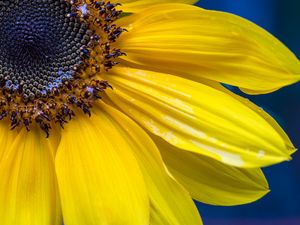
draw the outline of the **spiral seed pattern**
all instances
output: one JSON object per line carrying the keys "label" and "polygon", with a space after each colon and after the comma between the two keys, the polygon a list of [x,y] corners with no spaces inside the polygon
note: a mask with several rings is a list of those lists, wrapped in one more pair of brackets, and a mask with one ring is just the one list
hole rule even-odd
{"label": "spiral seed pattern", "polygon": [[106,88],[112,88],[107,81],[99,80],[101,72],[106,72],[118,63],[117,58],[126,54],[118,49],[111,46],[125,30],[113,23],[118,18],[122,11],[116,9],[121,4],[113,4],[109,1],[77,0],[0,0],[0,121],[9,117],[11,129],[25,127],[29,132],[33,123],[37,124],[49,137],[50,129],[58,124],[62,127],[75,116],[75,112],[78,108],[85,114],[92,116],[91,109],[96,101],[100,99]]}
{"label": "spiral seed pattern", "polygon": [[3,88],[13,91],[18,91],[22,96],[24,100],[32,100],[37,97],[46,96],[54,87],[58,87],[61,82],[70,79],[74,77],[75,70],[82,62],[80,55],[82,46],[86,45],[90,40],[92,33],[88,28],[88,24],[82,22],[79,18],[70,16],[72,6],[63,0],[55,1],[57,0],[16,0],[14,1],[5,1],[1,8],[0,15],[0,44],[1,48],[0,55],[0,78]]}

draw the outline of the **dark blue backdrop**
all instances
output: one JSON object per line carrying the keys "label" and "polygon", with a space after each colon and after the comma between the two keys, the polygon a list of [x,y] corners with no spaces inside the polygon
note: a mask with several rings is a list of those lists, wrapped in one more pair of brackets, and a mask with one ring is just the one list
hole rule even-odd
{"label": "dark blue backdrop", "polygon": [[[284,163],[264,169],[270,185],[271,191],[266,197],[255,203],[243,206],[229,207],[217,207],[198,204],[199,209],[204,221],[205,225],[268,225],[300,225],[300,152],[296,152],[291,162]],[[300,58],[300,0],[200,0],[198,5],[205,8],[230,12],[239,15],[252,21],[266,29],[278,38],[290,48]],[[249,96],[250,99],[270,113],[277,120],[290,136],[296,147],[300,148],[300,121],[299,117],[300,113],[300,83],[295,85],[284,88],[272,94],[256,96]]]}

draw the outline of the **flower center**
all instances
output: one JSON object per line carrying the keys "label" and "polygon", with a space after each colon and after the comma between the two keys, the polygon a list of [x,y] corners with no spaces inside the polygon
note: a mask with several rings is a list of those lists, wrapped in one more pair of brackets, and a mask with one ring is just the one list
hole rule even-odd
{"label": "flower center", "polygon": [[5,0],[0,2],[0,120],[9,116],[12,129],[24,125],[29,132],[31,123],[36,122],[49,136],[49,131],[55,122],[62,126],[75,115],[73,109],[78,108],[90,116],[90,109],[95,101],[101,98],[101,93],[110,85],[105,81],[96,79],[101,70],[107,70],[116,64],[115,59],[123,53],[118,49],[111,49],[110,44],[115,41],[124,30],[112,23],[117,19],[121,12],[115,9],[118,4],[103,1],[45,0]]}
{"label": "flower center", "polygon": [[71,12],[71,5],[63,1],[47,0],[48,1],[30,0],[23,0],[21,1],[10,1],[1,9],[0,20],[0,50],[0,78],[4,88],[13,91],[19,91],[25,100],[32,100],[36,97],[45,96],[63,81],[74,77],[74,67],[82,63],[80,55],[80,48],[88,43],[92,34],[86,23],[81,22],[79,18],[66,16]]}

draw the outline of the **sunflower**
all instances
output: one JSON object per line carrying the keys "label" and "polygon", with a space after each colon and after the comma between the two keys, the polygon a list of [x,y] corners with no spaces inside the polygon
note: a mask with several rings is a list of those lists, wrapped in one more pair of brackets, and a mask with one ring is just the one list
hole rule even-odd
{"label": "sunflower", "polygon": [[264,111],[247,100],[225,89],[222,83],[238,86],[242,91],[252,94],[267,93],[298,81],[300,77],[300,66],[296,57],[274,37],[252,23],[231,14],[201,9],[192,5],[195,0],[120,0],[116,1],[76,0],[17,0],[13,1],[0,1],[0,124],[1,151],[0,156],[0,211],[1,225],[132,225],[200,225],[202,221],[192,199],[215,205],[233,205],[249,203],[263,197],[268,191],[268,184],[260,168],[289,159],[295,148],[280,126]]}

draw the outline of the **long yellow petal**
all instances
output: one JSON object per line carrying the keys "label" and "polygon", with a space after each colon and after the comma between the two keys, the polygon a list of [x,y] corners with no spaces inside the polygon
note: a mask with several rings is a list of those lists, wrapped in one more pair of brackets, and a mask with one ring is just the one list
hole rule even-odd
{"label": "long yellow petal", "polygon": [[119,8],[121,9],[125,12],[136,12],[141,11],[150,6],[157,5],[155,4],[170,3],[178,3],[193,4],[197,2],[197,0],[113,0],[112,3],[120,3],[123,5]]}
{"label": "long yellow petal", "polygon": [[198,81],[204,78],[237,86],[250,93],[266,93],[298,81],[300,77],[300,64],[297,58],[279,41],[266,31],[250,22],[237,16],[226,13],[201,9],[197,7],[183,4],[166,4],[154,6],[137,14],[122,19],[119,23],[129,31],[122,35],[116,44],[128,55],[123,57],[123,65],[173,74]]}
{"label": "long yellow petal", "polygon": [[169,144],[165,141],[159,138],[155,138],[157,144],[165,162],[170,171],[174,176],[191,194],[193,198],[201,202],[214,205],[222,205],[229,206],[249,203],[257,200],[269,192],[268,185],[263,173],[262,173],[261,169],[246,169],[229,166],[210,158],[178,149]]}
{"label": "long yellow petal", "polygon": [[130,145],[142,171],[148,191],[150,199],[151,206],[150,225],[180,225],[184,224],[195,225],[201,225],[202,223],[197,210],[189,194],[174,180],[169,176],[162,161],[160,154],[152,140],[147,135],[144,130],[123,114],[116,110],[106,105],[102,104],[100,110],[108,114],[111,118],[112,122],[114,121],[114,126],[118,127],[118,131],[127,141]]}
{"label": "long yellow petal", "polygon": [[15,141],[8,145],[3,149],[1,144],[1,149],[3,152],[0,164],[0,220],[1,225],[62,225],[62,219],[59,196],[55,171],[54,162],[54,154],[57,147],[57,138],[60,138],[54,134],[48,140],[40,130],[34,129],[28,133],[24,128],[20,133],[7,129],[6,135],[11,136],[11,132],[15,137]]}
{"label": "long yellow petal", "polygon": [[243,102],[220,90],[204,84],[198,83],[175,76],[167,74],[153,72],[120,67],[114,69],[109,75],[103,76],[115,89],[106,92],[112,101],[128,115],[129,115],[151,132],[161,137],[171,144],[183,149],[208,156],[220,161],[234,166],[243,167],[260,167],[280,162],[289,159],[294,150],[293,146],[287,137],[271,117],[267,117],[247,105],[247,101]]}
{"label": "long yellow petal", "polygon": [[117,127],[111,122],[109,117],[105,113],[93,114],[91,119],[83,115],[79,114],[77,118],[70,122],[62,134],[62,139],[58,149],[56,160],[56,169],[61,196],[64,221],[64,225],[147,225],[149,222],[149,203],[145,185],[138,165],[131,151],[131,148],[119,133]]}
{"label": "long yellow petal", "polygon": [[1,145],[0,152],[0,163],[2,159],[2,155],[3,157],[7,151],[8,147],[10,147],[16,140],[16,136],[18,135],[18,131],[14,130],[13,132],[11,131],[9,125],[9,121],[7,120],[5,120],[0,122],[0,147]]}

